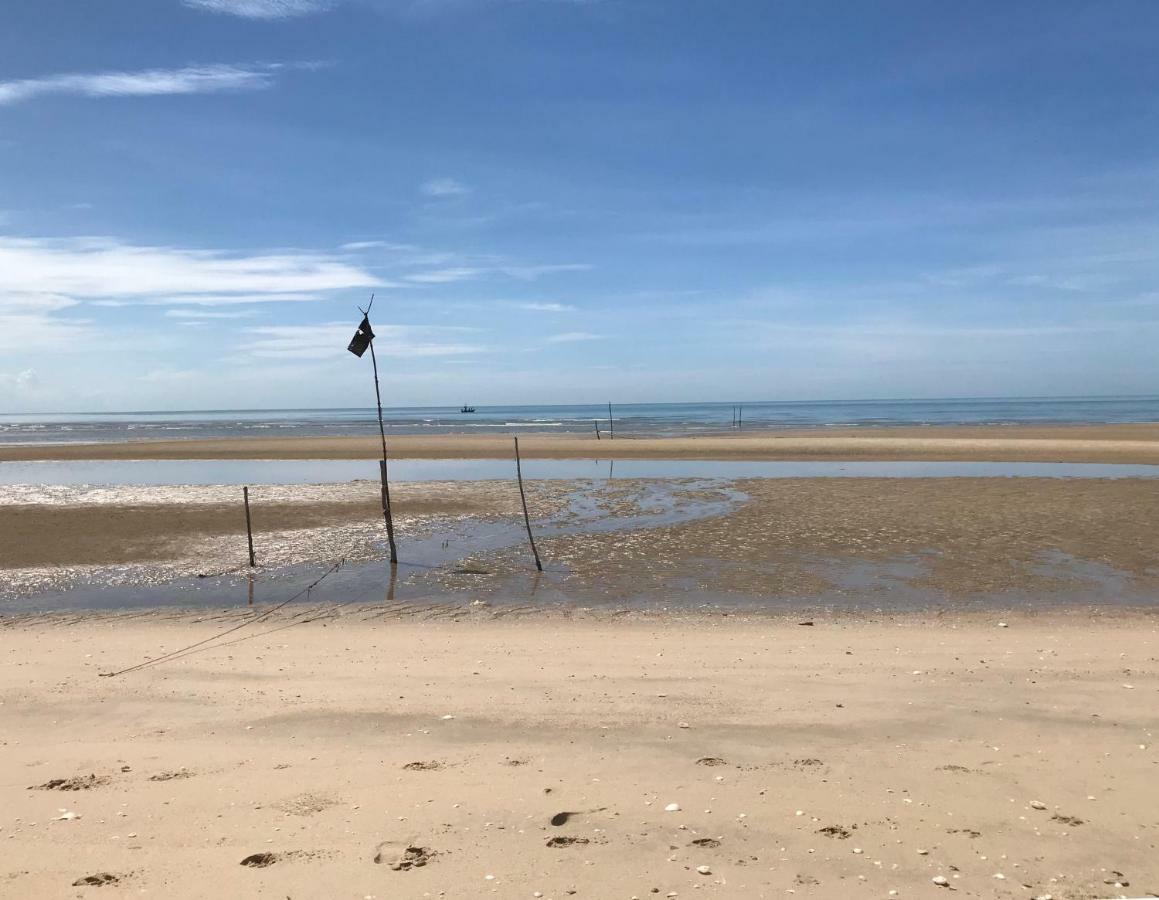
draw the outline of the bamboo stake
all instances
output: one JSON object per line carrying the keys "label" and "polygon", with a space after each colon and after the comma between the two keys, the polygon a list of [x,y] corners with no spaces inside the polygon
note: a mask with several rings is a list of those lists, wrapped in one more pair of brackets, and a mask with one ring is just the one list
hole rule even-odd
{"label": "bamboo stake", "polygon": [[[372,339],[370,344],[376,396],[378,422],[380,430],[382,457],[380,464],[381,496],[385,523],[387,531],[391,565],[395,567],[398,563],[397,547],[395,539],[388,480],[388,457],[383,418],[380,385],[374,348]],[[368,317],[369,310],[373,302],[373,296],[371,302],[364,314]]]}
{"label": "bamboo stake", "polygon": [[243,499],[245,508],[245,512],[247,535],[249,559],[249,565],[251,568],[256,567],[256,561],[253,540],[248,486],[243,486]]}
{"label": "bamboo stake", "polygon": [[534,558],[537,571],[542,572],[543,568],[540,559],[535,543],[531,527],[521,472],[521,464],[519,450],[518,438],[514,437],[515,456],[517,471],[517,477],[526,529],[530,545]]}

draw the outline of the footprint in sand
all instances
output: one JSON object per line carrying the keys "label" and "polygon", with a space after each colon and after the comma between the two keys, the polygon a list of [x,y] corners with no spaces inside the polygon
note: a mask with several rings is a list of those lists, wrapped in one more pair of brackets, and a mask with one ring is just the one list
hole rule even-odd
{"label": "footprint in sand", "polygon": [[374,859],[375,864],[387,864],[393,871],[404,871],[414,868],[420,868],[426,866],[437,853],[431,848],[416,846],[401,842],[385,841],[378,845]]}

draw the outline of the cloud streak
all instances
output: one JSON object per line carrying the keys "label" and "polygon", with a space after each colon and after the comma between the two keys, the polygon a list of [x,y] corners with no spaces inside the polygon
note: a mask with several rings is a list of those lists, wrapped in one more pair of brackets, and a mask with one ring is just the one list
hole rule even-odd
{"label": "cloud streak", "polygon": [[184,5],[193,9],[257,20],[272,20],[298,17],[326,10],[334,4],[328,0],[183,0]]}
{"label": "cloud streak", "polygon": [[49,95],[72,95],[96,98],[142,96],[185,95],[266,89],[273,86],[277,72],[287,67],[283,63],[263,63],[189,66],[175,69],[153,69],[129,72],[73,73],[53,75],[39,78],[0,82],[0,106],[16,104]]}
{"label": "cloud streak", "polygon": [[194,250],[161,246],[135,246],[104,238],[36,239],[0,237],[0,297],[50,294],[76,298],[116,298],[153,303],[220,305],[267,300],[305,300],[315,292],[343,289],[381,287],[381,281],[363,269],[343,260],[317,253],[279,253],[248,255],[234,255],[212,250]]}
{"label": "cloud streak", "polygon": [[429,180],[420,186],[421,193],[433,198],[446,198],[464,195],[470,193],[471,189],[457,180],[443,177]]}
{"label": "cloud streak", "polygon": [[577,331],[558,334],[546,338],[546,342],[551,344],[568,343],[598,340],[602,339],[606,336],[587,332]]}
{"label": "cloud streak", "polygon": [[[353,331],[350,321],[298,326],[263,326],[246,329],[253,337],[243,349],[251,356],[263,359],[323,360],[342,358]],[[461,329],[424,326],[383,325],[376,323],[374,327],[376,332],[375,345],[381,358],[421,358],[459,356],[486,352],[483,346],[455,341],[438,340],[441,336],[459,333]]]}

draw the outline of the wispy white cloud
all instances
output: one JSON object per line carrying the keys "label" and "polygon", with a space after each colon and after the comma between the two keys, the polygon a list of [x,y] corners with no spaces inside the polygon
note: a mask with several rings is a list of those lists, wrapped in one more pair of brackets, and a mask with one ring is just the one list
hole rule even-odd
{"label": "wispy white cloud", "polygon": [[286,68],[284,64],[253,64],[188,66],[176,69],[154,69],[130,72],[72,73],[35,78],[0,82],[0,105],[10,105],[42,96],[57,94],[103,97],[178,95],[264,89],[271,87],[279,70]]}
{"label": "wispy white cloud", "polygon": [[443,177],[429,180],[423,183],[420,187],[421,192],[429,197],[440,198],[445,198],[464,195],[470,193],[471,189],[464,184],[452,178]]}
{"label": "wispy white cloud", "polygon": [[564,343],[579,342],[603,339],[606,336],[588,332],[576,331],[553,335],[546,338],[547,343]]}
{"label": "wispy white cloud", "polygon": [[421,249],[412,244],[398,243],[381,240],[365,240],[346,243],[341,245],[340,249],[348,251],[360,251],[372,249],[379,249],[394,252],[417,252]]}
{"label": "wispy white cloud", "polygon": [[406,281],[419,284],[443,284],[469,280],[483,274],[485,270],[471,267],[452,267],[411,274],[404,277]]}
{"label": "wispy white cloud", "polygon": [[39,376],[34,369],[29,368],[13,373],[0,373],[0,385],[7,389],[22,391],[34,389],[39,385]]}
{"label": "wispy white cloud", "polygon": [[568,272],[586,271],[592,268],[590,264],[570,263],[568,264],[524,265],[501,265],[496,267],[497,271],[517,280],[528,281],[533,281],[544,275]]}
{"label": "wispy white cloud", "polygon": [[[289,359],[322,360],[342,357],[353,332],[352,322],[330,322],[313,325],[261,326],[245,330],[254,337],[242,349],[251,356],[266,359]],[[480,345],[445,339],[461,333],[462,329],[427,326],[400,326],[375,324],[375,345],[379,357],[410,358],[460,356],[484,352],[486,348]]]}
{"label": "wispy white cloud", "polygon": [[104,238],[38,239],[0,237],[0,295],[51,294],[76,298],[149,299],[153,301],[213,305],[264,300],[298,300],[320,291],[381,286],[381,281],[363,269],[330,255],[313,253],[228,254],[220,251],[131,245]]}
{"label": "wispy white cloud", "polygon": [[180,309],[170,309],[163,314],[167,317],[179,319],[188,324],[196,324],[208,320],[227,320],[248,318],[256,315],[256,310],[244,310],[228,312]]}
{"label": "wispy white cloud", "polygon": [[323,11],[334,5],[330,0],[183,0],[183,4],[191,8],[252,19],[280,19],[296,17]]}
{"label": "wispy white cloud", "polygon": [[321,293],[291,293],[271,292],[267,293],[183,294],[113,300],[104,299],[91,301],[92,305],[103,307],[158,306],[197,306],[204,307],[246,305],[259,303],[314,302],[324,299]]}
{"label": "wispy white cloud", "polygon": [[525,302],[514,304],[515,308],[527,311],[540,312],[573,312],[577,310],[575,306],[554,302]]}

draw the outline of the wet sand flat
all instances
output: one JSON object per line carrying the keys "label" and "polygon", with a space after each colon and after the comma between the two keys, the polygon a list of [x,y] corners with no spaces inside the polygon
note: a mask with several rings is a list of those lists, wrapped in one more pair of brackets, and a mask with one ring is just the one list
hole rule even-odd
{"label": "wet sand flat", "polygon": [[[606,459],[895,460],[1159,463],[1159,424],[1090,426],[1025,426],[831,429],[775,431],[692,437],[596,439],[592,436],[527,434],[521,437],[521,453],[527,459],[601,458]],[[324,437],[320,438],[254,438],[223,440],[147,441],[102,444],[0,445],[0,460],[193,459],[377,459],[381,452],[375,437]],[[512,441],[507,435],[456,435],[428,436],[388,435],[392,457],[423,459],[511,459]]]}
{"label": "wet sand flat", "polygon": [[[506,622],[472,611],[451,620],[398,619],[363,611],[112,679],[97,674],[200,640],[238,621],[234,618],[92,616],[11,621],[1,630],[0,693],[5,722],[0,773],[0,897],[208,896],[292,898],[533,897],[551,898],[865,896],[1017,898],[1141,897],[1159,891],[1159,819],[1153,791],[1159,771],[1159,629],[1154,616],[1035,616],[931,617],[820,619],[807,628],[790,619],[689,616],[532,615]],[[71,886],[85,878],[107,882],[100,888]]]}
{"label": "wet sand flat", "polygon": [[[952,478],[789,478],[700,483],[693,481],[534,482],[528,486],[531,510],[550,581],[580,603],[637,597],[675,605],[743,598],[758,602],[825,597],[896,601],[908,606],[1016,593],[1045,602],[1065,594],[1070,602],[1151,602],[1158,593],[1159,479]],[[0,503],[0,577],[12,591],[70,581],[155,583],[180,576],[242,569],[245,562],[245,519],[237,488],[140,488],[38,489],[38,503]],[[509,580],[528,570],[516,490],[507,482],[398,485],[395,499],[402,561],[424,564],[413,543],[442,530],[490,576],[455,582],[456,595],[508,602]],[[256,548],[261,565],[327,564],[337,557],[381,560],[385,538],[376,485],[366,482],[348,485],[261,487],[252,492]],[[506,550],[474,554],[472,536],[488,534],[484,521],[510,526],[513,539]],[[649,526],[646,511],[662,497],[692,512],[697,502],[706,504],[707,514],[674,523],[661,511]],[[405,571],[401,585],[444,586],[435,572]],[[577,498],[588,519],[564,513]],[[643,524],[618,526],[628,514]]]}

